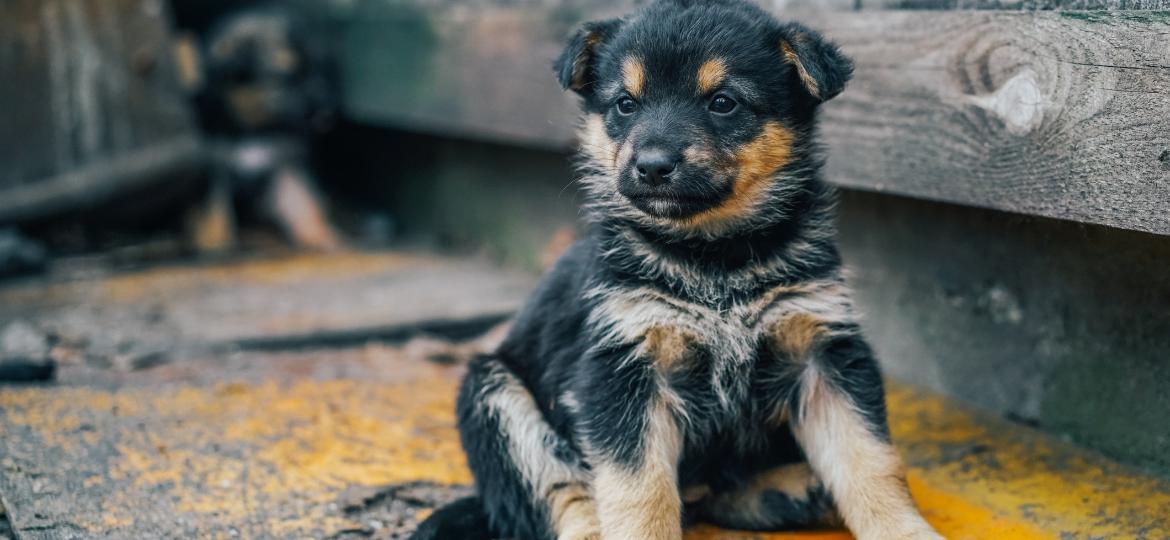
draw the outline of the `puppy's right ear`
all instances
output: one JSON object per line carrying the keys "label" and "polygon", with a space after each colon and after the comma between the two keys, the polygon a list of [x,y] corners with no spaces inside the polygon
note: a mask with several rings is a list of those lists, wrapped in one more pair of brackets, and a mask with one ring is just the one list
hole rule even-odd
{"label": "puppy's right ear", "polygon": [[573,36],[559,58],[554,63],[554,70],[562,87],[567,90],[571,90],[583,96],[590,96],[596,83],[597,52],[601,44],[615,34],[622,24],[621,18],[586,23]]}
{"label": "puppy's right ear", "polygon": [[837,46],[818,33],[798,23],[788,23],[781,28],[781,53],[784,59],[794,70],[801,84],[809,95],[819,103],[826,101],[841,93],[853,72],[853,62],[841,52]]}

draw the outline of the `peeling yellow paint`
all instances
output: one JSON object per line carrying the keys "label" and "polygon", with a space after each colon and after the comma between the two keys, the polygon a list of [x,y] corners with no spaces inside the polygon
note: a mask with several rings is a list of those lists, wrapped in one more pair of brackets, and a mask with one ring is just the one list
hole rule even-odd
{"label": "peeling yellow paint", "polygon": [[116,435],[118,442],[106,477],[87,478],[85,484],[108,497],[103,506],[108,513],[95,531],[113,535],[131,524],[145,504],[159,506],[212,527],[238,523],[239,530],[263,507],[265,533],[280,536],[350,528],[355,525],[328,508],[348,486],[378,486],[423,480],[446,484],[471,483],[454,430],[453,402],[454,370],[421,363],[418,370],[428,376],[390,384],[349,380],[305,381],[288,384],[226,385],[207,388],[105,392],[79,388],[33,389],[0,393],[5,424],[33,426],[41,440],[81,459],[90,451],[70,442],[71,434],[91,410],[104,414],[116,408],[126,428]]}
{"label": "peeling yellow paint", "polygon": [[42,287],[24,287],[0,288],[0,305],[18,306],[23,305],[42,307],[62,302],[74,302],[80,293],[95,302],[135,303],[154,300],[165,294],[174,295],[176,290],[196,291],[211,286],[230,284],[275,285],[290,285],[325,276],[335,279],[354,278],[379,274],[405,268],[424,268],[441,264],[441,260],[433,257],[396,253],[376,253],[344,252],[325,257],[312,254],[290,255],[278,258],[247,260],[204,266],[160,266],[136,272],[121,273],[101,280],[57,283]]}
{"label": "peeling yellow paint", "polygon": [[[132,535],[136,518],[145,508],[187,517],[207,537],[232,527],[244,536],[323,536],[355,525],[344,514],[329,509],[345,489],[355,486],[381,486],[422,480],[445,484],[470,484],[454,427],[453,404],[459,369],[420,362],[385,365],[396,374],[392,380],[301,380],[290,382],[232,383],[206,387],[178,386],[106,391],[82,388],[31,388],[0,391],[0,436],[16,426],[31,428],[45,445],[60,450],[68,459],[83,460],[93,455],[95,444],[77,436],[78,430],[93,423],[116,443],[105,474],[84,476],[84,488],[103,495],[103,516],[74,519],[93,533],[112,537]],[[1170,505],[1170,492],[1165,485],[1022,429],[966,412],[946,401],[891,384],[890,401],[892,436],[908,462],[910,487],[925,516],[946,538],[1014,540],[1056,538],[1161,538],[1170,536],[1163,520]],[[773,534],[732,533],[701,526],[687,533],[688,540],[724,538],[738,540],[849,539],[844,531]]]}
{"label": "peeling yellow paint", "polygon": [[103,516],[103,525],[110,529],[119,529],[128,527],[134,524],[133,519],[120,517],[116,517],[110,514]]}
{"label": "peeling yellow paint", "polygon": [[[890,385],[891,430],[895,441],[911,465],[911,482],[920,486],[920,502],[935,515],[933,523],[940,524],[944,518],[952,520],[949,538],[1169,538],[1170,530],[1170,485],[1028,430],[970,412],[943,398],[924,394],[899,385]],[[1002,531],[987,536],[975,527],[986,525],[986,518],[995,517]],[[966,503],[967,512],[954,505],[956,500]]]}
{"label": "peeling yellow paint", "polygon": [[1024,540],[1058,538],[1055,534],[1047,533],[1029,524],[999,513],[994,509],[973,504],[969,501],[932,486],[923,481],[919,470],[912,470],[908,475],[908,481],[914,498],[924,516],[936,529],[939,533],[951,540],[983,540],[987,539],[1004,540]]}

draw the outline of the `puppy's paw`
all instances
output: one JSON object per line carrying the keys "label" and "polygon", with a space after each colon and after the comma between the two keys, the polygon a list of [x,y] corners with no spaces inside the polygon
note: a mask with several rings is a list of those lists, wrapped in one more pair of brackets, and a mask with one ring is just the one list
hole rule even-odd
{"label": "puppy's paw", "polygon": [[596,511],[592,504],[570,508],[575,511],[567,513],[559,523],[557,540],[601,540],[600,524],[596,516]]}
{"label": "puppy's paw", "polygon": [[947,540],[943,536],[932,530],[928,530],[926,531],[920,531],[912,533],[911,534],[898,537],[902,540]]}
{"label": "puppy's paw", "polygon": [[567,531],[558,536],[558,540],[601,540],[601,534],[599,529],[595,529],[593,530]]}
{"label": "puppy's paw", "polygon": [[588,486],[584,484],[572,484],[561,488],[557,491],[550,508],[555,520],[554,529],[557,535],[557,540],[601,540],[601,529],[596,504],[590,493]]}
{"label": "puppy's paw", "polygon": [[911,534],[912,535],[901,537],[905,540],[947,540],[942,535],[932,530],[928,531],[924,531]]}
{"label": "puppy's paw", "polygon": [[945,538],[932,529],[924,520],[918,518],[903,524],[890,534],[882,537],[892,540],[945,540]]}

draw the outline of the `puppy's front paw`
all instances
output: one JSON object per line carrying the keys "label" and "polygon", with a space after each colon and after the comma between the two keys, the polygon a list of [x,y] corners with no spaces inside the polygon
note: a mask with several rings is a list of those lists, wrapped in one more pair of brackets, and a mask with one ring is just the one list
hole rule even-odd
{"label": "puppy's front paw", "polygon": [[569,518],[561,521],[557,537],[557,540],[601,540],[600,526],[596,516],[595,510],[590,504],[587,508],[583,508],[584,512],[578,512]]}
{"label": "puppy's front paw", "polygon": [[860,540],[945,540],[945,538],[936,532],[924,519],[917,515],[911,515],[894,519],[890,519],[877,523],[872,523],[873,527],[863,527],[859,530],[854,530],[856,537]]}
{"label": "puppy's front paw", "polygon": [[593,530],[569,531],[558,535],[558,540],[601,540],[601,534],[599,529],[595,529]]}
{"label": "puppy's front paw", "polygon": [[945,540],[945,538],[932,529],[930,526],[920,519],[916,519],[914,522],[908,523],[901,527],[884,538],[891,540]]}
{"label": "puppy's front paw", "polygon": [[947,540],[943,536],[932,530],[928,530],[926,531],[921,531],[909,534],[909,535],[898,537],[903,540]]}

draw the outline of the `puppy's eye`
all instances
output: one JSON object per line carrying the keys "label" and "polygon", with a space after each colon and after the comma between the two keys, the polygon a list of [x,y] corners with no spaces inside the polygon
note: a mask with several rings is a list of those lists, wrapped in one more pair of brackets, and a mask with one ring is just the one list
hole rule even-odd
{"label": "puppy's eye", "polygon": [[710,103],[708,108],[712,112],[718,114],[728,114],[734,111],[737,106],[737,102],[726,96],[721,94],[715,96]]}
{"label": "puppy's eye", "polygon": [[628,116],[637,111],[638,107],[638,102],[627,96],[619,99],[616,104],[617,109],[620,114]]}

